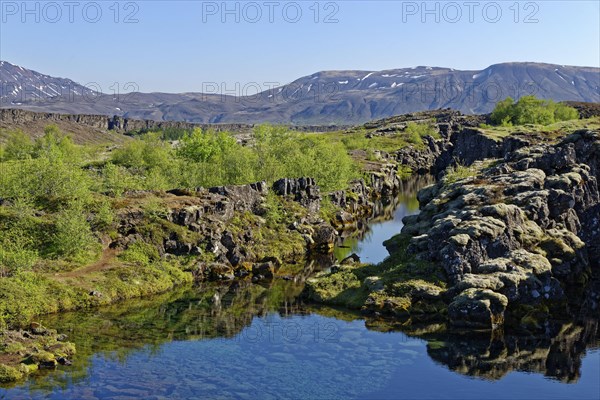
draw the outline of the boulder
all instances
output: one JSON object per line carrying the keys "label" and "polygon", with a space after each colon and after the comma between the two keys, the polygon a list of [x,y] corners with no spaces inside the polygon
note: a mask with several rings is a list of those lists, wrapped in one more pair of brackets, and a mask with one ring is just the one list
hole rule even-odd
{"label": "boulder", "polygon": [[481,289],[471,288],[464,291],[454,298],[448,308],[448,316],[451,324],[458,327],[481,329],[493,329],[501,326],[504,322],[504,313],[508,304],[508,299],[503,295],[488,289]]}

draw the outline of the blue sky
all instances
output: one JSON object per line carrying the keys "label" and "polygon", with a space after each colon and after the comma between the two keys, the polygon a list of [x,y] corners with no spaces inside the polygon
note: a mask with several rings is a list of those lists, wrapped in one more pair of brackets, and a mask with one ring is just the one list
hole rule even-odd
{"label": "blue sky", "polygon": [[75,1],[71,7],[63,1],[49,2],[28,2],[25,9],[20,1],[0,0],[0,58],[50,75],[71,78],[83,84],[96,82],[105,93],[115,84],[124,92],[126,82],[134,82],[137,89],[144,92],[158,91],[173,92],[200,91],[212,82],[233,90],[237,81],[243,86],[253,82],[263,85],[274,82],[283,84],[320,70],[341,69],[377,70],[425,65],[470,69],[481,69],[491,64],[508,61],[533,61],[572,65],[600,66],[600,1],[488,1],[426,2],[387,1],[285,1],[227,2],[225,8],[222,1],[121,1],[115,6],[116,1]]}

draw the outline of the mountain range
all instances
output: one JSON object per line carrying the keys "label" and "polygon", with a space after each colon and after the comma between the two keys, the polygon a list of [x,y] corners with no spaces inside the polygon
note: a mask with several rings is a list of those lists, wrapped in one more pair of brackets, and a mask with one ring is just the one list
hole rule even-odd
{"label": "mountain range", "polygon": [[532,93],[540,98],[567,101],[600,102],[600,68],[569,66],[539,63],[503,63],[472,71],[423,66],[379,71],[322,71],[303,77],[283,86],[265,89],[254,95],[244,96],[209,93],[131,93],[119,96],[101,93],[91,85],[86,87],[69,79],[53,77],[0,60],[0,107],[69,114],[96,114],[162,121],[184,121],[198,123],[257,123],[266,122],[296,125],[341,125],[354,124],[405,113],[444,108],[451,108],[469,114],[490,113],[496,102],[509,96],[515,99]]}

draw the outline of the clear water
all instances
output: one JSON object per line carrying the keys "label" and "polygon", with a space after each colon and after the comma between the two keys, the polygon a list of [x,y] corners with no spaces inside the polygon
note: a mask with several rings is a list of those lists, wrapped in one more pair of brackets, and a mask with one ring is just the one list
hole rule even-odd
{"label": "clear water", "polygon": [[[467,333],[449,331],[443,325],[393,326],[383,321],[365,320],[358,314],[349,311],[305,304],[300,300],[303,282],[276,280],[263,286],[250,284],[208,285],[201,288],[183,288],[176,292],[90,311],[47,316],[41,322],[68,334],[79,350],[73,365],[45,372],[24,383],[0,390],[0,398],[20,399],[39,398],[62,399],[385,399],[600,399],[600,358],[598,321],[556,324],[544,337],[512,336],[507,333]],[[380,242],[399,232],[399,222],[404,215],[415,211],[414,197],[400,202],[384,220],[370,225],[370,235],[354,239],[356,246],[350,248],[366,260],[378,261],[387,255]]]}
{"label": "clear water", "polygon": [[384,260],[389,254],[383,243],[386,240],[399,233],[402,226],[402,219],[406,216],[418,213],[418,208],[412,207],[404,203],[400,203],[394,210],[388,220],[372,222],[368,225],[368,230],[364,232],[360,238],[354,237],[349,237],[343,240],[342,244],[338,247],[340,262],[343,257],[353,253],[358,255],[362,262],[371,263],[378,263]]}
{"label": "clear water", "polygon": [[[559,335],[550,341],[536,340],[534,345],[529,340],[507,337],[500,339],[508,345],[497,355],[492,351],[494,339],[487,336],[462,337],[435,333],[436,327],[423,327],[434,331],[419,338],[412,336],[415,332],[381,331],[354,315],[329,309],[268,312],[261,316],[237,313],[233,303],[252,295],[242,290],[231,297],[225,307],[215,313],[202,305],[204,297],[188,293],[179,298],[144,304],[144,308],[127,311],[118,307],[100,311],[92,315],[69,314],[62,323],[63,328],[72,328],[72,339],[78,342],[82,352],[73,365],[37,378],[22,386],[0,392],[9,398],[87,399],[164,398],[235,399],[482,399],[532,398],[537,399],[598,399],[600,394],[600,350],[580,348],[561,348],[560,343],[568,343],[576,329],[564,336]],[[576,370],[559,372],[547,377],[552,359],[564,360],[566,370],[575,364]],[[259,296],[252,300],[252,304],[263,304]],[[507,344],[516,341],[518,350]]]}
{"label": "clear water", "polygon": [[398,234],[403,226],[402,219],[406,216],[417,214],[419,210],[419,205],[416,196],[418,190],[432,183],[435,178],[427,176],[422,176],[403,183],[402,194],[393,199],[383,199],[376,202],[373,214],[369,220],[365,221],[364,228],[354,232],[350,232],[338,245],[335,252],[336,257],[339,261],[353,253],[357,254],[363,262],[378,263],[384,260],[389,254],[383,243],[385,241]]}

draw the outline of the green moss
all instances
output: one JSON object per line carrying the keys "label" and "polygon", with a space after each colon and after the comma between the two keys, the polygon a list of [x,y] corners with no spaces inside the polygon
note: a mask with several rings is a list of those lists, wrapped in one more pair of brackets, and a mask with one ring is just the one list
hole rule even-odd
{"label": "green moss", "polygon": [[385,314],[401,317],[409,316],[412,304],[411,298],[407,296],[392,296],[384,292],[374,292],[369,295],[368,305],[370,310],[377,310]]}
{"label": "green moss", "polygon": [[140,241],[137,241],[128,247],[120,256],[123,261],[135,264],[148,266],[151,262],[155,262],[159,259],[159,255],[158,251],[154,245]]}
{"label": "green moss", "polygon": [[362,286],[362,282],[351,268],[345,266],[342,270],[320,277],[309,279],[307,283],[307,292],[309,297],[315,301],[326,304],[341,305],[351,308],[360,308],[364,303],[368,295],[368,291]]}
{"label": "green moss", "polygon": [[249,231],[253,239],[246,244],[246,249],[258,259],[269,257],[276,257],[283,261],[297,262],[303,258],[306,252],[306,242],[299,231],[287,229],[291,223],[307,216],[307,210],[294,201],[289,201],[278,196],[272,197],[268,196],[267,213],[264,218],[248,212],[236,215],[228,224],[228,229],[237,234]]}
{"label": "green moss", "polygon": [[18,368],[20,372],[24,374],[25,375],[29,375],[34,373],[38,371],[39,369],[39,365],[37,364],[29,364],[21,363]]}
{"label": "green moss", "polygon": [[5,364],[0,364],[0,383],[7,383],[14,382],[20,380],[24,378],[24,374],[16,368],[4,365]]}
{"label": "green moss", "polygon": [[56,357],[53,353],[42,350],[34,354],[32,354],[31,358],[32,362],[39,365],[40,364],[56,364]]}
{"label": "green moss", "polygon": [[55,357],[68,357],[76,354],[76,348],[74,344],[69,342],[59,342],[49,346],[47,346],[47,350],[51,352]]}
{"label": "green moss", "polygon": [[10,343],[6,343],[4,347],[3,352],[9,354],[17,354],[25,351],[26,347],[21,343],[17,342],[14,342]]}

